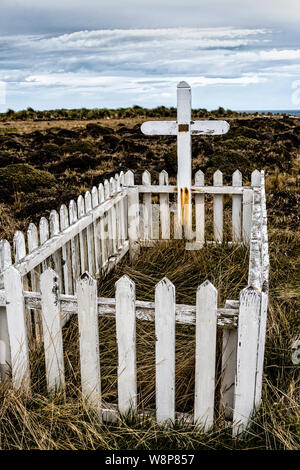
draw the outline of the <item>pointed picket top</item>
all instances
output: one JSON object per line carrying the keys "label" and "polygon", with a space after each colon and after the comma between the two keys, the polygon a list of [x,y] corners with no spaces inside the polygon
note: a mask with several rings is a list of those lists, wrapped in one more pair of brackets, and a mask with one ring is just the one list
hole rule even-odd
{"label": "pointed picket top", "polygon": [[11,252],[11,248],[10,244],[6,239],[2,239],[1,241],[0,239],[0,272],[4,271],[7,268],[12,264]]}
{"label": "pointed picket top", "polygon": [[19,262],[22,258],[26,256],[26,250],[25,239],[24,234],[20,231],[16,231],[13,238],[13,247],[15,255],[15,262]]}
{"label": "pointed picket top", "polygon": [[218,292],[215,286],[208,280],[207,280],[198,286],[197,290],[197,294],[204,291],[206,292],[210,292],[214,295],[217,295],[217,291]]}
{"label": "pointed picket top", "polygon": [[135,288],[135,283],[129,276],[125,274],[115,282],[115,288],[118,289],[122,286],[128,286],[128,288]]}
{"label": "pointed picket top", "polygon": [[198,170],[195,174],[195,186],[204,186],[205,179],[204,172],[203,174],[202,170]]}
{"label": "pointed picket top", "polygon": [[108,180],[106,179],[105,178],[104,185],[104,191],[105,199],[108,199],[110,197],[111,191],[110,184]]}
{"label": "pointed picket top", "polygon": [[77,213],[77,209],[76,202],[73,200],[71,200],[69,204],[69,219],[70,225],[77,221],[78,220]]}
{"label": "pointed picket top", "polygon": [[213,185],[216,186],[222,186],[223,182],[223,174],[220,170],[216,170],[213,176]]}
{"label": "pointed picket top", "polygon": [[145,185],[151,185],[151,175],[149,171],[147,170],[145,170],[142,175],[142,184]]}
{"label": "pointed picket top", "polygon": [[40,239],[40,243],[41,245],[49,239],[49,225],[48,221],[45,217],[41,217],[39,224]]}
{"label": "pointed picket top", "polygon": [[99,202],[98,195],[98,191],[96,187],[94,185],[92,188],[91,199],[92,197],[92,207],[94,208],[98,206]]}
{"label": "pointed picket top", "polygon": [[109,181],[110,183],[111,191],[111,195],[115,193],[116,191],[115,184],[115,180],[112,176]]}
{"label": "pointed picket top", "polygon": [[232,185],[235,186],[242,186],[242,174],[238,169],[233,173],[232,178]]}
{"label": "pointed picket top", "polygon": [[36,249],[37,248],[39,244],[38,237],[38,230],[35,224],[31,223],[30,223],[27,230],[27,234],[28,248],[30,254],[34,249]]}
{"label": "pointed picket top", "polygon": [[164,170],[162,170],[159,175],[159,184],[162,185],[168,185],[168,173]]}
{"label": "pointed picket top", "polygon": [[57,288],[58,286],[58,274],[50,267],[48,267],[40,276],[41,285],[43,283],[45,284],[43,285],[48,285],[57,284]]}
{"label": "pointed picket top", "polygon": [[78,218],[80,218],[84,216],[85,214],[85,208],[84,199],[82,195],[79,195],[77,199],[77,204]]}
{"label": "pointed picket top", "polygon": [[50,233],[51,237],[58,234],[60,230],[59,227],[59,216],[56,210],[51,210],[49,218],[50,226]]}
{"label": "pointed picket top", "polygon": [[123,171],[121,171],[120,174],[120,185],[123,186],[125,182],[125,176]]}
{"label": "pointed picket top", "polygon": [[185,81],[180,81],[177,86],[177,88],[191,88],[189,84]]}
{"label": "pointed picket top", "polygon": [[173,283],[165,276],[162,280],[157,283],[155,287],[155,291],[165,290],[169,291],[173,291],[175,296],[175,287]]}
{"label": "pointed picket top", "polygon": [[62,204],[60,208],[60,226],[61,230],[62,230],[66,229],[69,225],[69,218],[68,209],[66,205],[64,204]]}
{"label": "pointed picket top", "polygon": [[85,207],[86,213],[87,213],[92,210],[92,202],[91,193],[88,191],[87,190],[84,196],[85,203]]}
{"label": "pointed picket top", "polygon": [[104,200],[105,199],[104,194],[104,188],[102,183],[100,183],[98,187],[98,193],[99,203],[102,203]]}
{"label": "pointed picket top", "polygon": [[125,185],[130,186],[130,185],[134,185],[134,173],[130,170],[128,170],[125,174]]}
{"label": "pointed picket top", "polygon": [[261,175],[260,171],[256,170],[254,170],[251,175],[251,185],[254,186],[260,186],[261,184]]}
{"label": "pointed picket top", "polygon": [[98,285],[96,279],[88,272],[86,271],[78,278],[77,283],[78,283],[83,286],[86,285],[93,287]]}
{"label": "pointed picket top", "polygon": [[115,174],[115,178],[114,176],[115,182],[115,186],[116,192],[119,192],[121,189],[120,177],[119,174]]}

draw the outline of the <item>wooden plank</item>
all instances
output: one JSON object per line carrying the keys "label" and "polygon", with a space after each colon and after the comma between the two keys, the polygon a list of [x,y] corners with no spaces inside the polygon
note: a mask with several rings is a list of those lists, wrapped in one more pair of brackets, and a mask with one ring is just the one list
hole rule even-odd
{"label": "wooden plank", "polygon": [[[86,233],[84,230],[79,233],[80,258],[81,272],[81,275],[87,268],[87,246],[86,237]],[[77,205],[78,219],[84,217],[85,213],[85,206],[84,199],[82,195],[79,195],[77,199]]]}
{"label": "wooden plank", "polygon": [[[228,132],[230,127],[226,121],[219,120],[217,121],[202,120],[200,121],[191,121],[191,135],[220,135],[224,134]],[[175,135],[175,136],[179,134],[177,121],[148,121],[143,123],[141,127],[142,132],[147,135]]]}
{"label": "wooden plank", "polygon": [[82,394],[91,404],[100,409],[101,405],[101,385],[100,366],[99,347],[98,324],[97,301],[97,281],[87,272],[81,275],[76,284],[76,288],[78,303],[78,316],[79,334],[80,356]]}
{"label": "wooden plank", "polygon": [[196,301],[196,348],[195,371],[195,393],[194,416],[194,423],[202,428],[204,432],[208,431],[212,428],[214,420],[214,406],[215,384],[216,350],[217,312],[217,300],[218,294],[217,289],[208,281],[206,281],[198,287]]}
{"label": "wooden plank", "polygon": [[[75,285],[76,279],[79,277],[80,273],[80,254],[78,234],[80,232],[76,232],[78,233],[71,239],[71,249],[72,269],[73,285]],[[72,199],[69,204],[69,220],[70,226],[75,225],[78,219],[76,202]]]}
{"label": "wooden plank", "polygon": [[[222,368],[221,391],[221,397],[220,401],[221,409],[221,413],[223,412],[226,419],[232,420],[233,416],[234,398],[234,392],[236,369],[236,364],[237,344],[238,338],[237,333],[237,329],[223,329],[222,336]],[[232,301],[226,301],[225,308],[230,308]]]}
{"label": "wooden plank", "polygon": [[[20,231],[16,231],[14,235],[13,241],[13,245],[15,258],[15,263],[18,263],[26,257],[26,247],[24,234]],[[26,321],[26,329],[28,337],[28,341],[31,341],[33,335],[31,313],[29,309],[25,309]],[[29,290],[29,285],[27,275],[25,275],[22,281],[24,290]]]}
{"label": "wooden plank", "polygon": [[256,170],[254,170],[251,175],[251,186],[254,187],[260,187],[261,185],[261,175],[260,171]]}
{"label": "wooden plank", "polygon": [[[30,254],[33,251],[37,248],[39,244],[38,235],[38,230],[35,224],[31,223],[30,222],[27,232],[28,250]],[[42,325],[41,310],[34,310],[33,318],[34,316],[35,334],[37,345],[41,344],[42,338]],[[30,272],[31,284],[31,288],[33,292],[38,292],[40,289],[40,280],[41,266],[35,266],[37,267]]]}
{"label": "wooden plank", "polygon": [[136,364],[136,324],[135,301],[135,283],[127,276],[125,275],[116,282],[116,329],[118,352],[118,406],[120,414],[126,414],[130,412],[135,413],[137,405],[137,387]]}
{"label": "wooden plank", "polygon": [[[117,231],[116,211],[116,205],[113,205],[110,211],[112,224],[112,253],[110,254],[114,255],[116,253],[117,249],[116,239]],[[111,195],[112,195],[116,194],[115,181],[113,177],[111,177],[110,180]]]}
{"label": "wooden plank", "polygon": [[239,435],[249,427],[254,410],[255,396],[255,389],[256,369],[259,331],[259,320],[261,297],[259,293],[251,287],[248,287],[240,292],[240,300],[238,334],[237,359],[237,365],[234,400],[233,425],[233,436]]}
{"label": "wooden plank", "polygon": [[9,266],[4,272],[4,286],[6,294],[6,306],[11,355],[12,369],[12,381],[15,389],[22,387],[29,390],[30,384],[30,375],[29,354],[28,341],[26,327],[26,322],[25,305],[23,293],[23,284],[21,275],[15,268],[14,266]]}
{"label": "wooden plank", "polygon": [[[87,241],[87,251],[88,265],[88,269],[89,273],[93,274],[95,271],[94,244],[93,223],[87,227],[86,231]],[[92,203],[91,194],[88,190],[84,195],[86,213],[88,213],[92,212]]]}
{"label": "wooden plank", "polygon": [[[169,195],[164,193],[159,195],[160,203],[160,209],[161,231],[161,238],[164,239],[169,240],[170,238],[170,218],[169,199]],[[159,175],[159,184],[162,185],[168,185],[168,173],[164,170],[162,170]]]}
{"label": "wooden plank", "polygon": [[47,386],[48,392],[53,393],[65,385],[64,366],[63,344],[62,331],[62,324],[60,312],[59,293],[59,281],[57,273],[50,268],[49,268],[41,274],[40,282],[41,288],[41,302],[42,310],[43,332],[45,356],[46,374]]}
{"label": "wooden plank", "polygon": [[[184,235],[187,240],[191,239],[192,233],[192,217],[191,194],[192,165],[191,144],[191,135],[190,131],[191,117],[191,87],[185,82],[180,82],[177,87],[177,120],[178,124],[177,145],[177,158],[178,162],[177,167],[177,176],[178,198],[177,197],[178,211],[177,215],[180,217],[181,224],[184,230]],[[180,130],[184,126],[188,129],[180,132]]]}
{"label": "wooden plank", "polygon": [[[239,301],[231,301],[237,306],[226,308],[217,308],[217,319],[218,327],[231,329],[237,327]],[[181,304],[176,304],[176,309],[175,314],[177,323],[191,325],[195,325],[196,321],[196,306]],[[155,321],[155,302],[142,301],[136,300],[136,316],[138,320]],[[68,314],[77,314],[77,301],[75,296],[62,294],[60,295],[61,311],[64,317]],[[98,308],[98,315],[113,317],[115,316],[115,298],[97,298]],[[25,291],[24,294],[26,307],[33,309],[40,309],[40,293]],[[6,306],[6,299],[5,292],[0,290],[0,306]]]}
{"label": "wooden plank", "polygon": [[[223,195],[214,195],[213,200],[213,207],[214,229],[214,238],[216,242],[222,243],[223,239]],[[223,182],[223,176],[221,171],[217,170],[213,176],[213,180],[214,186],[222,186]]]}
{"label": "wooden plank", "polygon": [[165,423],[169,421],[173,422],[175,418],[175,287],[166,277],[156,285],[155,292],[155,329],[156,345],[155,349],[156,355],[156,415],[158,423]]}
{"label": "wooden plank", "polygon": [[242,229],[243,241],[245,245],[249,245],[250,241],[251,231],[252,207],[252,201],[253,193],[252,189],[245,188],[243,194],[243,200],[242,202],[243,206]]}
{"label": "wooden plank", "polygon": [[[128,235],[130,246],[130,255],[132,261],[138,256],[139,250],[138,240],[139,238],[139,200],[138,189],[135,187],[129,187],[127,194],[128,208]],[[125,181],[127,185],[134,185],[134,176],[132,172],[128,171],[125,175]]]}
{"label": "wooden plank", "polygon": [[[109,260],[109,257],[113,254],[112,245],[112,222],[111,213],[109,209],[105,215],[106,238],[106,247],[107,257]],[[111,194],[111,189],[109,181],[106,179],[104,182],[104,191],[105,199],[107,200],[110,198]]]}
{"label": "wooden plank", "polygon": [[[142,219],[143,223],[143,236],[145,240],[150,240],[152,237],[152,194],[150,193],[144,193],[143,196],[143,215]],[[142,184],[145,185],[151,185],[151,175],[149,171],[145,170],[142,175]]]}
{"label": "wooden plank", "polygon": [[[94,219],[93,225],[93,229],[94,249],[94,255],[95,269],[95,273],[98,274],[99,272],[99,253],[100,247],[99,247],[98,226],[98,221]],[[94,209],[99,205],[98,192],[97,188],[93,185],[91,196],[92,208]]]}
{"label": "wooden plank", "polygon": [[[244,187],[220,186],[222,187],[210,186],[199,187],[197,186],[192,186],[191,190],[192,194],[225,194],[231,195],[234,194],[242,195],[244,191]],[[167,193],[173,193],[177,194],[177,186],[169,185],[150,185],[152,186],[135,185],[138,189],[139,193],[148,193],[150,192],[154,194]]]}
{"label": "wooden plank", "polygon": [[264,354],[265,349],[266,329],[267,318],[268,302],[268,294],[267,290],[262,292],[259,324],[258,350],[257,357],[256,375],[255,386],[255,399],[254,401],[256,410],[260,407],[261,403],[262,384],[263,376]]}
{"label": "wooden plank", "polygon": [[[195,207],[196,229],[196,241],[200,243],[200,244],[204,244],[205,240],[205,198],[204,194],[195,194]],[[203,187],[205,183],[204,174],[201,170],[198,170],[195,175],[195,186],[201,186]]]}
{"label": "wooden plank", "polygon": [[[0,307],[0,382],[8,379],[8,376],[11,363],[10,343],[9,339],[8,324],[7,318],[6,305]],[[10,243],[6,240],[2,239],[0,242],[0,263],[1,283],[1,287],[4,287],[3,278],[3,271],[8,268],[12,264]]]}
{"label": "wooden plank", "polygon": [[[48,221],[45,217],[41,217],[39,224],[40,243],[41,247],[49,240],[49,226]],[[50,263],[50,259],[48,258],[46,258],[42,263],[42,271],[46,270],[49,267]]]}
{"label": "wooden plank", "polygon": [[[233,195],[232,198],[232,239],[235,244],[241,242],[242,222],[242,199],[240,195]],[[232,176],[232,186],[238,186],[238,187],[242,186],[242,173],[237,169]]]}
{"label": "wooden plank", "polygon": [[[65,294],[70,294],[74,292],[73,287],[72,271],[71,248],[71,243],[68,241],[62,245],[62,259],[64,278],[64,290]],[[68,210],[66,206],[62,205],[60,208],[60,227],[62,231],[63,231],[69,227],[69,221]]]}
{"label": "wooden plank", "polygon": [[[104,269],[103,268],[107,262],[107,239],[105,231],[105,223],[104,216],[99,217],[99,231],[101,250],[101,269]],[[102,183],[100,183],[98,187],[98,190],[99,204],[103,204],[104,200],[105,200],[104,191],[104,187]]]}
{"label": "wooden plank", "polygon": [[[54,268],[54,269],[58,276],[58,277],[59,286],[61,293],[63,289],[62,276],[62,264],[61,262],[62,258],[61,251],[59,248],[52,256]],[[59,216],[56,210],[52,210],[50,213],[49,221],[50,231],[50,236],[52,237],[59,234],[60,230],[59,221]]]}

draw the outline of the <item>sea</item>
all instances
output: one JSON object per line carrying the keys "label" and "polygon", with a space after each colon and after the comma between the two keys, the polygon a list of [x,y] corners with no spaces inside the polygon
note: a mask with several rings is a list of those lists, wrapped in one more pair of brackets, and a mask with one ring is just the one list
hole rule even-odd
{"label": "sea", "polygon": [[238,110],[238,112],[242,112],[252,114],[256,112],[260,114],[267,114],[269,113],[274,114],[278,114],[283,115],[281,114],[286,114],[294,116],[300,116],[300,109],[296,110]]}

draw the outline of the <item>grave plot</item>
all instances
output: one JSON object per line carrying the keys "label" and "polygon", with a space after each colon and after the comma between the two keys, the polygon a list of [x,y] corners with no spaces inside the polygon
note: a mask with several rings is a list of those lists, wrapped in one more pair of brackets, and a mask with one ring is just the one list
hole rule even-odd
{"label": "grave plot", "polygon": [[[69,204],[51,212],[49,221],[43,216],[38,227],[30,223],[26,237],[20,232],[16,232],[12,251],[8,241],[1,241],[0,255],[2,284],[0,293],[1,337],[1,370],[4,380],[11,366],[13,386],[30,388],[31,374],[31,351],[44,346],[47,388],[50,393],[64,386],[67,366],[65,362],[66,330],[71,318],[78,317],[80,377],[82,394],[98,409],[100,418],[106,421],[113,421],[123,414],[154,416],[158,423],[171,423],[178,419],[199,426],[206,431],[213,427],[219,414],[232,428],[233,436],[238,435],[249,426],[253,414],[260,404],[268,294],[268,246],[264,172],[253,171],[250,184],[243,186],[241,173],[237,170],[232,176],[232,186],[223,185],[222,172],[215,172],[212,186],[205,184],[205,175],[198,170],[192,184],[189,148],[192,133],[225,133],[227,123],[209,121],[209,125],[190,122],[190,113],[181,113],[181,107],[190,96],[190,88],[183,83],[178,86],[179,123],[162,124],[164,131],[178,136],[178,185],[169,185],[167,172],[162,171],[158,184],[151,184],[151,176],[146,170],[139,185],[131,171],[117,175]],[[181,243],[181,249],[197,253],[210,247],[233,250],[249,248],[249,266],[247,283],[237,290],[236,298],[224,298],[221,305],[219,289],[207,279],[195,286],[194,303],[177,303],[175,285],[165,276],[153,286],[151,301],[137,297],[135,282],[126,274],[117,279],[113,297],[98,296],[103,278],[109,280],[110,272],[120,263],[135,263],[151,245]],[[116,333],[115,350],[117,396],[114,403],[109,402],[102,374],[103,345],[99,344],[98,323],[105,317],[112,318]],[[188,392],[189,406],[185,406],[183,390],[176,390],[176,367],[177,329],[184,341],[181,327],[193,332],[193,393]],[[152,377],[155,383],[152,399],[144,400],[138,384],[137,375],[142,376],[137,359],[143,352],[136,330],[140,321],[148,325],[155,343],[153,354]],[[147,124],[143,130],[153,130],[161,132],[161,124]],[[224,198],[231,217],[230,225],[224,207]],[[230,264],[230,255],[223,261]]]}

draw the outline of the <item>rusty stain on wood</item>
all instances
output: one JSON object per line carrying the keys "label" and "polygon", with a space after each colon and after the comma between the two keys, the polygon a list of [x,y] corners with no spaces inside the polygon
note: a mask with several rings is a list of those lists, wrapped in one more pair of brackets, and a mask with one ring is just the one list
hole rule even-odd
{"label": "rusty stain on wood", "polygon": [[179,124],[178,127],[178,132],[188,132],[189,130],[189,124]]}
{"label": "rusty stain on wood", "polygon": [[180,188],[180,192],[181,208],[181,212],[182,226],[186,225],[188,216],[188,210],[185,210],[187,205],[190,203],[190,199],[189,190],[187,187],[183,187],[185,188]]}

